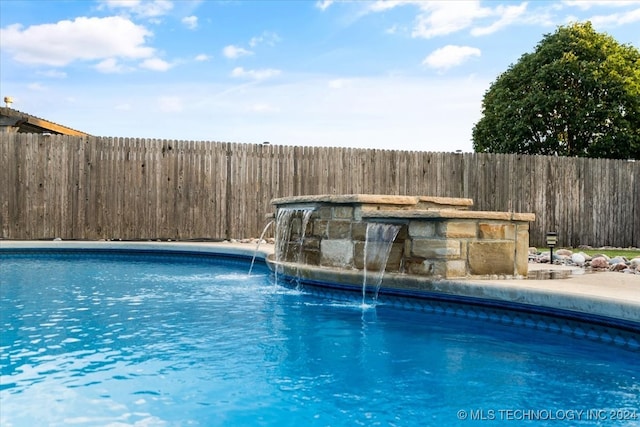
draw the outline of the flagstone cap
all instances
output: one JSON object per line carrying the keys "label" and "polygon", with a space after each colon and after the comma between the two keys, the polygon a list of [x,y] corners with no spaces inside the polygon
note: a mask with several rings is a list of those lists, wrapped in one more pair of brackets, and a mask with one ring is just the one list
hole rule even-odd
{"label": "flagstone cap", "polygon": [[531,222],[535,221],[535,214],[531,213],[502,212],[494,211],[472,211],[452,209],[428,210],[409,210],[385,211],[362,208],[362,217],[371,219],[384,218],[423,219],[480,219],[491,220],[514,221],[524,221]]}
{"label": "flagstone cap", "polygon": [[409,196],[365,194],[348,194],[344,195],[325,194],[321,195],[306,195],[272,199],[271,204],[278,207],[287,206],[320,205],[327,204],[360,206],[362,218],[375,219],[379,218],[416,219],[420,218],[427,219],[477,219],[511,221],[526,221],[531,222],[535,221],[535,214],[531,213],[502,212],[490,211],[474,211],[469,209],[473,204],[472,199],[460,198],[425,196]]}
{"label": "flagstone cap", "polygon": [[363,194],[351,194],[341,195],[326,194],[322,195],[307,195],[272,199],[271,204],[278,206],[282,205],[312,203],[350,204],[363,205],[382,205],[410,207],[417,209],[439,209],[447,207],[455,209],[467,209],[474,204],[472,199],[464,198],[439,197],[429,196],[411,196],[389,195]]}

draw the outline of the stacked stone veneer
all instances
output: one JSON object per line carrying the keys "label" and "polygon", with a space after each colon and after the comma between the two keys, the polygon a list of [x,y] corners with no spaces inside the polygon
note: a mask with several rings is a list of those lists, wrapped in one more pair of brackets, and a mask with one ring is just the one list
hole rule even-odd
{"label": "stacked stone veneer", "polygon": [[276,199],[271,202],[279,209],[313,209],[302,238],[302,213],[293,216],[289,241],[283,244],[282,262],[293,262],[315,266],[362,270],[364,266],[364,252],[367,223],[372,222],[396,224],[401,227],[392,247],[385,271],[437,278],[453,278],[486,276],[527,277],[529,237],[529,222],[536,218],[533,214],[502,212],[486,212],[469,210],[473,203],[470,199],[430,197],[363,195],[320,195]]}

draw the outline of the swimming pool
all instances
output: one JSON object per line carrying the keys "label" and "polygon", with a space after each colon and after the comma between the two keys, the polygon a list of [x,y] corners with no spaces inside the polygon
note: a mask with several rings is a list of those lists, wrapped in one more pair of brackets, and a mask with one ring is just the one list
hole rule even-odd
{"label": "swimming pool", "polygon": [[640,357],[637,349],[586,339],[563,333],[562,328],[544,331],[523,323],[507,325],[475,306],[476,317],[458,316],[454,310],[409,309],[383,300],[374,308],[362,309],[361,295],[297,290],[276,284],[264,264],[257,265],[252,276],[248,277],[249,260],[229,257],[153,252],[0,251],[0,307],[2,330],[0,341],[0,423],[4,426],[59,425],[230,426],[243,425],[312,426],[382,425],[386,426],[465,425],[488,420],[501,425],[535,418],[540,426],[564,420],[578,425],[632,425],[640,423]]}

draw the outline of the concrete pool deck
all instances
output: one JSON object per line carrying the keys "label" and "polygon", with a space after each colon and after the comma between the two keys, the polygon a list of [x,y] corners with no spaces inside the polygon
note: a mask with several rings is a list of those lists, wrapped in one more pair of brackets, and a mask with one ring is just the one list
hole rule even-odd
{"label": "concrete pool deck", "polygon": [[571,268],[563,266],[551,266],[543,264],[529,264],[529,269],[561,270],[566,269],[576,270],[566,278],[541,280],[529,279],[518,280],[512,279],[491,281],[487,280],[468,280],[469,285],[484,288],[487,294],[500,297],[506,290],[508,295],[502,299],[547,307],[593,314],[636,322],[640,328],[640,275],[625,274],[618,272],[594,272],[586,273],[581,269]]}
{"label": "concrete pool deck", "polygon": [[[430,292],[530,305],[606,317],[634,323],[640,328],[640,275],[633,275],[616,272],[602,272],[578,274],[581,270],[576,270],[566,278],[541,280],[521,279],[480,280],[476,279],[432,280],[424,289]],[[167,250],[176,252],[205,253],[252,257],[256,254],[257,259],[263,260],[274,251],[274,244],[261,244],[257,252],[255,243],[201,242],[73,241],[18,241],[0,240],[0,250],[21,249],[85,249],[102,250],[119,249],[152,251],[157,250]],[[560,271],[569,268],[561,266],[551,266],[547,264],[528,264],[531,271],[539,269]]]}

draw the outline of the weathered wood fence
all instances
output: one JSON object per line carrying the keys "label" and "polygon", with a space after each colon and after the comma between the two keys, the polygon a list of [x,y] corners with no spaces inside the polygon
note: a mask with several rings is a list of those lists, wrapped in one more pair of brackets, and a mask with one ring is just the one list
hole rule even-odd
{"label": "weathered wood fence", "polygon": [[273,211],[270,200],[277,197],[313,194],[348,194],[352,193],[464,197],[473,199],[477,210],[533,212],[537,218],[531,229],[531,244],[543,245],[545,231],[558,230],[560,246],[584,245],[640,246],[640,162],[614,160],[469,153],[464,154],[341,148],[310,147],[95,137],[79,137],[0,133],[0,236],[5,239],[164,239],[223,239],[259,236],[266,224],[265,214]]}

